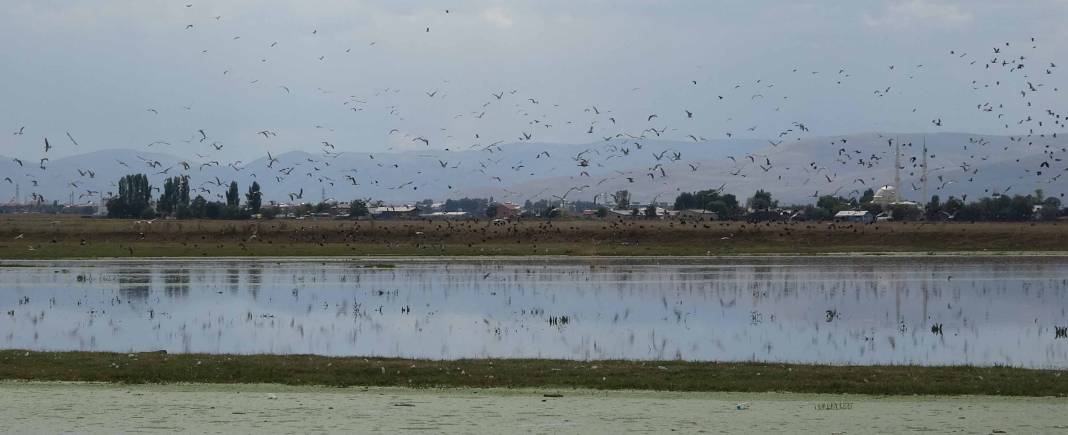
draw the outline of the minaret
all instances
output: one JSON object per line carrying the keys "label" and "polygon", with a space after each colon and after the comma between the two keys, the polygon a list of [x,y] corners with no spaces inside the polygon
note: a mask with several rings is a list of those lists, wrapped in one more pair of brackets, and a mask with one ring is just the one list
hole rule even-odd
{"label": "minaret", "polygon": [[900,156],[901,158],[900,149],[900,139],[895,141],[895,168],[894,191],[894,202],[899,202],[902,200],[901,193],[901,184],[900,171],[901,167]]}

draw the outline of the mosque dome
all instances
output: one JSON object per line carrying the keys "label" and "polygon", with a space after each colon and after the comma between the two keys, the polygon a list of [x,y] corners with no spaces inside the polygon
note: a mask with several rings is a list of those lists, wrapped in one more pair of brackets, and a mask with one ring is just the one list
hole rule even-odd
{"label": "mosque dome", "polygon": [[884,185],[877,190],[874,195],[872,201],[874,203],[882,205],[887,205],[899,201],[898,193],[894,186]]}

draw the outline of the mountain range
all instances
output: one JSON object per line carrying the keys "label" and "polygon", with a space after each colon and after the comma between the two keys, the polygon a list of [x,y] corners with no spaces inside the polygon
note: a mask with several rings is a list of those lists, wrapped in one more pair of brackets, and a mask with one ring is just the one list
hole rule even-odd
{"label": "mountain range", "polygon": [[35,193],[59,202],[96,203],[100,197],[117,191],[116,182],[124,174],[145,173],[156,187],[168,176],[188,175],[196,192],[210,200],[221,199],[230,180],[238,182],[242,193],[254,179],[261,185],[265,200],[292,202],[315,202],[325,199],[344,201],[360,198],[398,204],[427,199],[485,197],[514,202],[558,198],[606,201],[611,192],[626,188],[636,201],[671,201],[682,191],[720,189],[743,198],[760,189],[769,190],[781,203],[812,203],[818,195],[858,196],[866,189],[894,183],[895,150],[900,149],[901,192],[906,199],[921,200],[923,190],[923,150],[926,145],[928,170],[927,195],[983,196],[998,193],[1029,193],[1042,188],[1048,196],[1065,193],[1065,163],[1059,158],[1065,147],[1057,137],[1023,137],[976,135],[964,133],[863,133],[839,136],[809,137],[783,143],[751,139],[674,141],[619,137],[583,144],[534,143],[526,142],[500,144],[460,151],[428,150],[384,153],[291,151],[276,155],[249,156],[245,162],[216,161],[210,156],[182,157],[180,149],[142,151],[126,149],[106,150],[45,161],[0,156],[0,202],[14,199],[17,184],[23,202]]}

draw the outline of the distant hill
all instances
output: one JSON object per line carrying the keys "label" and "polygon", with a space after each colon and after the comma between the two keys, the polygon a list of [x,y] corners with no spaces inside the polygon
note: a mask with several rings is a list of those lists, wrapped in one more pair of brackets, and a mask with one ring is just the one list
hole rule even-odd
{"label": "distant hill", "polygon": [[566,195],[568,199],[589,199],[620,189],[629,189],[636,201],[671,201],[679,192],[721,187],[743,198],[763,187],[784,203],[809,203],[815,194],[857,195],[866,188],[893,183],[894,148],[890,140],[901,141],[903,194],[909,199],[920,200],[922,144],[926,139],[929,171],[928,194],[982,196],[993,192],[1026,193],[1042,188],[1051,196],[1066,192],[1065,162],[1047,156],[1063,148],[1058,139],[1034,137],[1022,140],[1003,136],[983,136],[960,133],[920,134],[867,133],[832,137],[814,137],[775,145],[765,140],[662,141],[622,137],[583,144],[515,143],[462,151],[429,150],[388,153],[325,153],[289,152],[276,156],[272,164],[264,154],[241,162],[212,162],[210,157],[189,159],[161,152],[114,149],[47,161],[41,170],[39,161],[24,161],[21,167],[10,157],[0,157],[0,172],[12,182],[0,181],[0,202],[13,198],[17,182],[25,198],[32,192],[66,203],[73,191],[76,203],[94,201],[95,192],[116,192],[116,180],[127,173],[147,173],[155,186],[168,176],[187,174],[206,199],[220,199],[228,182],[237,180],[243,193],[253,179],[261,184],[267,200],[290,201],[290,193],[303,194],[303,200],[371,198],[393,203],[474,196],[516,201]]}

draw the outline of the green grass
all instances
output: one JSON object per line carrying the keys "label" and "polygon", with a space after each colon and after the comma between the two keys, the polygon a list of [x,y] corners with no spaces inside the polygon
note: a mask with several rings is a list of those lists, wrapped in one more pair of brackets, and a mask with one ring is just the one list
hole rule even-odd
{"label": "green grass", "polygon": [[675,391],[700,391],[838,393],[889,395],[966,395],[1065,396],[1068,392],[1068,377],[1065,371],[991,367],[846,366],[736,363],[594,361],[590,362],[508,359],[441,361],[347,357],[255,355],[222,355],[141,353],[133,354],[89,352],[35,352],[20,350],[0,351],[0,379],[11,380],[135,383],[269,383],[295,385],[512,388],[581,388],[615,390],[622,389]]}

